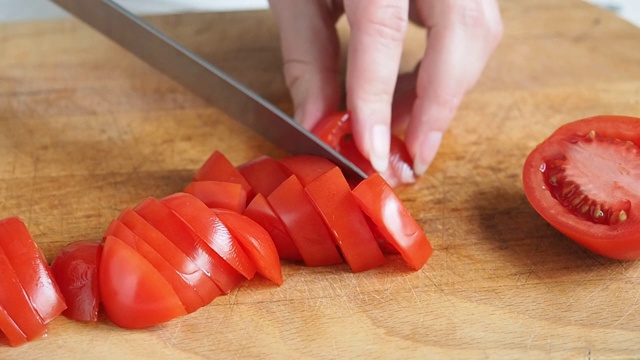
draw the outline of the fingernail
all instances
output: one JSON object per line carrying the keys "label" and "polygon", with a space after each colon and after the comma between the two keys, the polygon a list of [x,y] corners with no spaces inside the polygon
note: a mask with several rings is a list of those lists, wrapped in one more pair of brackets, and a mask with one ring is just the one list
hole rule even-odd
{"label": "fingernail", "polygon": [[431,164],[440,146],[443,136],[443,132],[439,131],[432,131],[427,133],[423,139],[418,152],[414,161],[414,172],[420,176],[424,175],[426,171]]}
{"label": "fingernail", "polygon": [[387,169],[389,161],[390,135],[389,125],[377,124],[372,127],[370,141],[370,161],[374,169],[378,172],[383,172]]}

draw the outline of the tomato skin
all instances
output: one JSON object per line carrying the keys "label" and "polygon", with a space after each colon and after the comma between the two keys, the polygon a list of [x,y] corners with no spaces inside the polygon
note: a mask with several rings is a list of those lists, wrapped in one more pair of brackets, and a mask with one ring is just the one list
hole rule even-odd
{"label": "tomato skin", "polygon": [[58,286],[54,280],[49,266],[23,221],[16,216],[0,220],[0,245],[14,268],[27,296],[41,319],[46,324],[59,315],[67,306]]}
{"label": "tomato skin", "polygon": [[311,132],[321,140],[334,149],[338,149],[341,141],[345,135],[351,134],[352,130],[350,117],[350,113],[347,111],[343,111],[328,116],[322,119],[316,124]]}
{"label": "tomato skin", "polygon": [[105,240],[102,258],[100,262],[99,275],[100,291],[105,312],[110,320],[115,324],[121,327],[131,329],[137,329],[149,327],[169,321],[177,317],[188,314],[171,286],[154,267],[132,248],[128,246],[121,240],[112,236],[107,236]]}
{"label": "tomato skin", "polygon": [[310,155],[298,155],[283,159],[281,162],[290,172],[290,173],[295,175],[304,187],[321,175],[334,168],[336,165],[324,158]]}
{"label": "tomato skin", "polygon": [[249,199],[253,197],[254,192],[250,185],[238,170],[220,151],[215,151],[197,171],[194,177],[195,181],[209,180],[236,183],[240,184],[247,194]]}
{"label": "tomato skin", "polygon": [[243,212],[247,203],[247,192],[240,184],[223,181],[193,181],[185,187],[184,192],[192,195],[201,200],[208,208],[223,208],[239,212]]}
{"label": "tomato skin", "polygon": [[387,243],[394,247],[402,256],[406,263],[414,270],[420,270],[432,254],[433,250],[423,230],[393,191],[392,187],[384,180],[380,174],[374,174],[360,183],[353,191],[356,200],[362,210],[372,221],[379,233]]}
{"label": "tomato skin", "polygon": [[333,169],[318,177],[305,187],[305,191],[309,196],[330,229],[334,239],[342,251],[343,256],[353,272],[362,272],[385,264],[385,259],[363,215],[354,199],[347,181],[338,167],[334,167]]}
{"label": "tomato skin", "polygon": [[[549,160],[564,155],[570,143],[569,139],[578,136],[587,136],[592,130],[599,136],[633,142],[637,147],[640,143],[640,119],[624,116],[602,115],[576,121],[563,125],[532,150],[525,161],[523,169],[523,185],[525,194],[532,207],[551,225],[566,236],[592,252],[612,258],[624,260],[640,259],[640,214],[635,210],[640,204],[637,199],[631,199],[631,210],[627,215],[626,221],[614,225],[594,223],[578,216],[567,208],[553,196],[544,178]],[[593,174],[593,184],[577,184],[596,186],[602,177],[597,174]]]}
{"label": "tomato skin", "polygon": [[238,170],[251,186],[255,193],[260,193],[267,196],[274,190],[292,174],[278,161],[266,156],[262,156],[239,166],[238,165]]}
{"label": "tomato skin", "polygon": [[213,211],[230,231],[232,235],[239,243],[256,267],[258,273],[262,276],[278,285],[282,285],[283,282],[281,268],[278,253],[269,233],[260,225],[248,217],[239,213],[223,209],[213,209]]}
{"label": "tomato skin", "polygon": [[98,276],[99,261],[101,257],[103,246],[101,242],[82,240],[66,245],[52,263],[51,268],[55,280],[59,287],[67,305],[67,309],[62,314],[71,319],[82,322],[97,322],[100,300]]}

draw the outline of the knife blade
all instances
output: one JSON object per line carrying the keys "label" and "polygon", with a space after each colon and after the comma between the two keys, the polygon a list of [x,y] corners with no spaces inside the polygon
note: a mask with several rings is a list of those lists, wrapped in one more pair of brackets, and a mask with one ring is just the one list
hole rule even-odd
{"label": "knife blade", "polygon": [[100,32],[145,62],[158,70],[228,115],[256,132],[275,145],[292,154],[307,154],[321,156],[330,160],[342,169],[345,175],[363,179],[367,177],[365,173],[335,150],[328,146],[282,111],[259,95],[217,67],[201,58],[142,19],[111,0],[50,0]]}

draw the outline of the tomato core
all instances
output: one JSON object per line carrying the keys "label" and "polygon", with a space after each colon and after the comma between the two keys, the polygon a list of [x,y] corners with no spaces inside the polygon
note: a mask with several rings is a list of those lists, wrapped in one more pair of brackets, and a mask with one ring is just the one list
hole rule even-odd
{"label": "tomato core", "polygon": [[[624,222],[630,216],[632,199],[637,198],[640,193],[640,149],[634,142],[610,137],[601,136],[593,130],[585,134],[577,134],[564,140],[569,143],[564,154],[547,161],[540,166],[540,170],[543,174],[545,185],[555,199],[575,215],[597,224],[614,225]],[[598,183],[597,186],[578,185]],[[595,180],[592,174],[598,174]]]}

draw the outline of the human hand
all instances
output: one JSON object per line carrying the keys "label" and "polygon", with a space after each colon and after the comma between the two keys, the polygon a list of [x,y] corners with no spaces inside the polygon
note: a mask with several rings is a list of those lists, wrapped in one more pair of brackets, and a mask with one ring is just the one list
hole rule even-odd
{"label": "human hand", "polygon": [[[347,108],[352,114],[354,137],[359,149],[378,172],[386,171],[389,160],[391,122],[395,130],[405,131],[405,141],[414,164],[414,173],[423,175],[436,155],[444,132],[448,127],[465,93],[475,84],[502,35],[502,22],[497,0],[271,0],[270,5],[279,25],[284,64],[284,73],[295,107],[295,119],[307,128],[312,128],[317,121],[337,111],[341,96],[339,73],[339,40],[334,23],[345,13],[351,29],[348,51],[346,78]],[[404,39],[409,19],[428,28],[428,45],[421,62],[413,73],[398,79],[398,72]]]}

